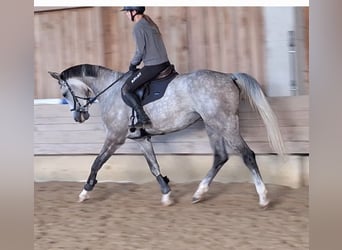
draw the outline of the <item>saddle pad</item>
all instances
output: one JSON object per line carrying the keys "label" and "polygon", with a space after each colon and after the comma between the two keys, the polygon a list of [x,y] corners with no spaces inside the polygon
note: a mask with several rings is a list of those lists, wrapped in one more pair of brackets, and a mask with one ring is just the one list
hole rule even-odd
{"label": "saddle pad", "polygon": [[157,100],[163,97],[165,92],[168,85],[178,74],[177,72],[176,72],[165,78],[151,81],[150,83],[146,84],[146,86],[144,89],[142,97],[140,94],[140,96],[142,105],[145,105],[152,102]]}

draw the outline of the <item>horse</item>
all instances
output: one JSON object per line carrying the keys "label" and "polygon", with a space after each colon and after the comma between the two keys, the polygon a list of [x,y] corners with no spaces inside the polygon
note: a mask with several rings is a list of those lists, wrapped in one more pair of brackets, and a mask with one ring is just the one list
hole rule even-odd
{"label": "horse", "polygon": [[147,162],[151,172],[159,184],[162,195],[161,202],[165,207],[174,203],[169,185],[169,179],[161,174],[160,168],[151,141],[152,136],[170,133],[184,129],[200,119],[203,121],[213,153],[213,163],[207,174],[200,182],[197,189],[192,197],[192,203],[196,203],[202,200],[214,178],[222,167],[228,160],[230,154],[236,154],[242,157],[244,163],[250,171],[259,199],[259,206],[267,207],[270,201],[267,195],[267,191],[258,167],[254,153],[242,137],[239,130],[239,118],[238,113],[240,100],[245,97],[252,107],[256,109],[260,115],[266,128],[270,145],[275,153],[283,157],[285,153],[285,148],[276,116],[270,106],[257,80],[250,75],[242,72],[232,73],[226,73],[205,69],[179,74],[170,82],[163,97],[158,100],[144,105],[144,109],[152,121],[152,126],[145,129],[141,136],[136,138],[132,137],[129,127],[132,114],[132,109],[122,100],[121,89],[130,73],[117,72],[103,66],[86,64],[79,64],[66,69],[60,73],[54,72],[48,73],[58,81],[62,96],[66,99],[70,106],[74,121],[80,123],[85,122],[89,117],[89,107],[97,99],[101,111],[101,115],[106,131],[106,137],[102,148],[92,164],[89,176],[79,196],[79,203],[90,198],[89,192],[93,190],[97,182],[96,175],[103,165],[125,141],[128,137],[137,142]]}

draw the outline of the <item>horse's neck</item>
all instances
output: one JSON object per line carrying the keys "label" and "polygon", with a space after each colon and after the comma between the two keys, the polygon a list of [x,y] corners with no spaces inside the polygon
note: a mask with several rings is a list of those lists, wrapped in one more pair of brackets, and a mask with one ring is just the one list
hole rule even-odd
{"label": "horse's neck", "polygon": [[[116,72],[111,74],[106,75],[102,75],[96,78],[90,79],[89,77],[86,84],[92,90],[94,94],[99,103],[100,108],[104,114],[126,110],[127,112],[131,112],[127,105],[123,101],[121,97],[121,88],[125,81],[126,77],[121,73]],[[107,117],[117,117],[116,115],[112,116],[108,115]],[[123,79],[120,78],[123,76]],[[124,112],[120,112],[123,114]]]}
{"label": "horse's neck", "polygon": [[[108,74],[108,76],[103,75],[96,78],[89,77],[85,80],[85,84],[93,91],[95,95],[102,95],[109,92],[112,92],[113,88],[112,84],[119,79],[122,74],[117,72],[110,74]],[[121,82],[119,81],[114,84],[116,85],[121,85]]]}

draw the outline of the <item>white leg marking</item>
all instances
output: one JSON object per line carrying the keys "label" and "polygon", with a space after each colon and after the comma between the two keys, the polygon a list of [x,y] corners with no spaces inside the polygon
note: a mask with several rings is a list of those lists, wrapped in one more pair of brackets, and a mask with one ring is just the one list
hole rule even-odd
{"label": "white leg marking", "polygon": [[200,183],[198,188],[194,194],[192,199],[192,203],[196,203],[200,201],[203,197],[203,196],[207,191],[208,193],[209,188],[208,184],[202,182]]}
{"label": "white leg marking", "polygon": [[90,197],[88,193],[88,190],[87,192],[84,188],[81,193],[79,195],[79,202],[83,202],[85,200],[89,199]]}
{"label": "white leg marking", "polygon": [[163,194],[161,200],[162,205],[165,206],[169,206],[173,204],[174,202],[172,198],[170,197],[171,195],[171,191],[166,194]]}
{"label": "white leg marking", "polygon": [[261,207],[265,207],[269,204],[270,200],[267,197],[267,190],[263,182],[256,180],[255,179],[255,184],[256,190],[259,196],[259,204]]}

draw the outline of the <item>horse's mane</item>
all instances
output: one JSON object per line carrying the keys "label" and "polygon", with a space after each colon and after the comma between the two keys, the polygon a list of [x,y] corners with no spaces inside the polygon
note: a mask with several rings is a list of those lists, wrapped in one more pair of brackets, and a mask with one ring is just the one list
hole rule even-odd
{"label": "horse's mane", "polygon": [[82,65],[76,65],[69,68],[65,70],[61,73],[61,77],[63,80],[67,80],[74,77],[84,77],[88,76],[92,77],[96,77],[99,75],[99,71],[102,70],[111,70],[105,67],[98,65],[84,64],[80,64]]}

